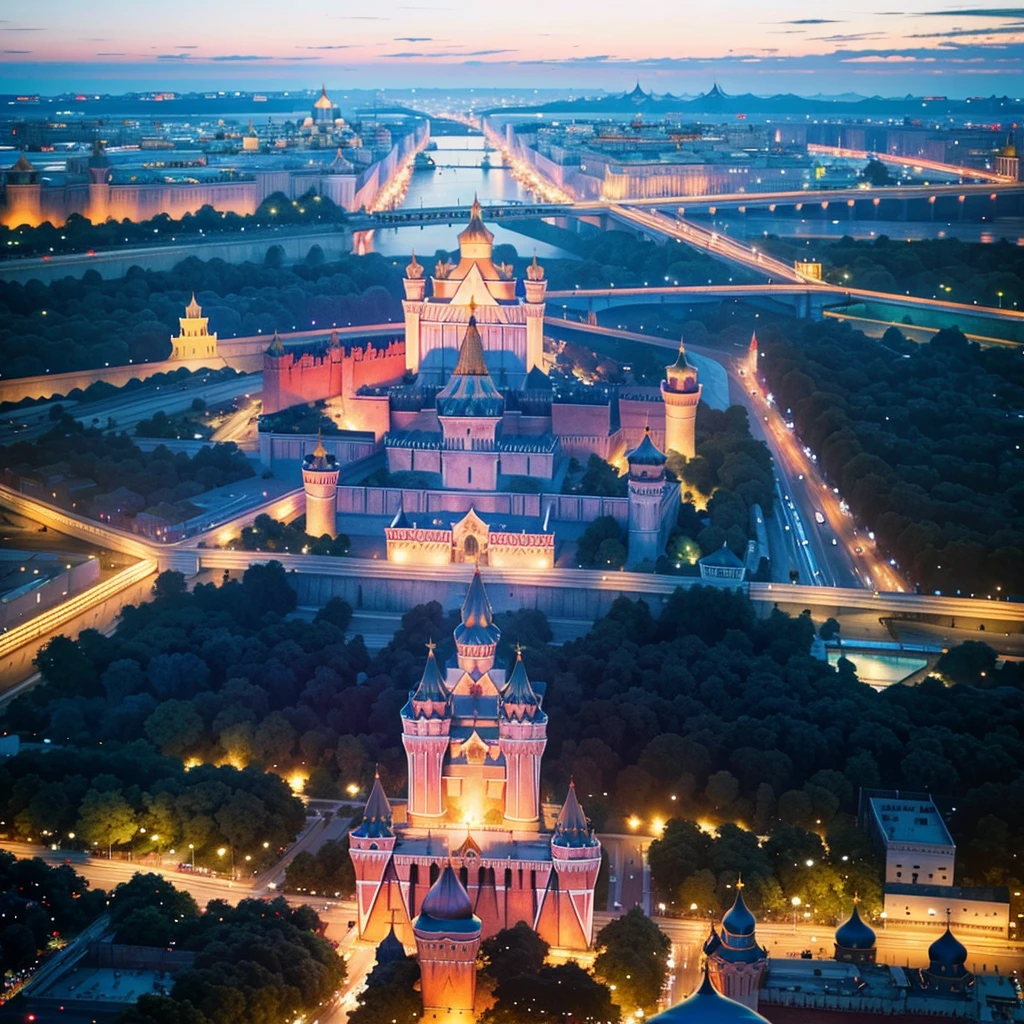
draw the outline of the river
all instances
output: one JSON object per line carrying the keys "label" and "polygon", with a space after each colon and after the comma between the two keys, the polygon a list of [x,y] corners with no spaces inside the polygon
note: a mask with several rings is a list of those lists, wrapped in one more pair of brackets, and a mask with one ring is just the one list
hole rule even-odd
{"label": "river", "polygon": [[[433,207],[471,204],[475,194],[484,205],[533,201],[533,197],[517,182],[503,165],[500,152],[490,151],[491,170],[483,170],[480,166],[486,148],[483,136],[439,136],[431,137],[438,147],[428,153],[437,165],[434,171],[414,171],[408,191],[401,208]],[[412,227],[378,229],[373,233],[372,250],[387,256],[407,256],[414,247],[418,255],[431,259],[438,249],[457,250],[457,235],[465,224],[454,223]],[[521,255],[529,255],[535,250],[541,258],[569,258],[570,254],[556,247],[530,238],[501,225],[489,222],[488,227],[494,234],[496,244],[512,244]]]}

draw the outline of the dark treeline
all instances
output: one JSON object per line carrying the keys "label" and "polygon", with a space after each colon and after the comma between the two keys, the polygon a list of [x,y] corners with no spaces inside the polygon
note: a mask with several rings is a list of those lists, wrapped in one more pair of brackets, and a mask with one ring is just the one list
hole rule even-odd
{"label": "dark treeline", "polygon": [[818,240],[807,245],[776,238],[765,239],[765,248],[785,260],[815,258],[823,262],[823,276],[830,282],[860,289],[947,299],[960,303],[1015,308],[1024,302],[1024,255],[1018,246],[1004,239],[994,243],[975,243],[954,239],[917,240],[912,242],[898,241],[883,235],[873,241],[857,240],[847,236],[833,242]]}
{"label": "dark treeline", "polygon": [[[521,640],[530,677],[548,682],[549,740],[542,782],[545,798],[560,800],[571,777],[597,825],[621,831],[629,817],[736,822],[763,835],[783,826],[821,835],[848,835],[859,787],[885,786],[954,797],[959,811],[952,823],[966,882],[1022,885],[1012,853],[1024,840],[1024,749],[1019,679],[1004,668],[996,686],[944,685],[939,680],[877,692],[859,682],[849,661],[835,669],[808,655],[815,628],[808,615],[792,618],[778,612],[759,620],[743,595],[699,587],[676,592],[656,618],[644,603],[620,599],[585,638],[554,648],[545,618],[533,610],[499,614],[504,659]],[[54,641],[40,657],[44,683],[12,703],[5,724],[28,737],[47,737],[75,752],[16,756],[3,766],[0,809],[10,823],[37,793],[38,782],[14,786],[26,774],[52,783],[67,773],[93,779],[110,768],[80,768],[90,743],[104,742],[90,757],[114,756],[111,744],[134,742],[154,760],[153,778],[170,773],[167,758],[244,765],[307,777],[307,793],[339,797],[353,784],[364,794],[378,763],[389,794],[401,794],[405,773],[398,712],[422,672],[427,640],[444,638],[438,656],[450,657],[455,616],[434,602],[408,611],[392,641],[372,659],[359,638],[343,639],[351,608],[332,600],[312,622],[282,619],[296,602],[284,571],[273,563],[248,570],[243,581],[185,591],[179,575],[164,573],[156,601],[126,611],[112,639],[87,633],[78,642]],[[708,868],[721,878],[709,851],[698,851],[693,873]],[[118,777],[149,792],[149,780],[120,768]],[[30,821],[35,830],[54,827],[43,815]],[[196,768],[179,779],[191,785]]]}
{"label": "dark treeline", "polygon": [[781,408],[790,408],[800,438],[816,452],[827,476],[839,487],[857,518],[875,533],[882,551],[895,559],[911,581],[925,590],[999,596],[1024,593],[1024,464],[1018,451],[1024,436],[1024,370],[1019,353],[997,347],[983,348],[968,342],[958,330],[942,331],[924,346],[907,342],[894,327],[880,340],[867,338],[843,325],[826,322],[805,325],[791,341],[777,336],[765,349],[761,366]]}
{"label": "dark treeline", "polygon": [[379,323],[401,318],[401,268],[379,255],[349,256],[325,264],[321,259],[286,267],[264,263],[229,264],[217,258],[204,262],[192,256],[169,271],[149,271],[133,266],[123,279],[105,281],[93,270],[77,280],[68,277],[46,286],[34,279],[25,284],[0,281],[0,351],[4,356],[4,377],[21,377],[167,359],[171,336],[178,333],[178,321],[194,291],[212,330],[223,338],[264,334],[270,338],[275,331],[307,330],[352,324]]}
{"label": "dark treeline", "polygon": [[22,226],[11,228],[0,225],[0,259],[18,257],[55,255],[121,247],[125,245],[171,243],[182,237],[209,236],[272,227],[344,223],[347,213],[328,198],[316,195],[311,191],[298,200],[291,200],[281,191],[268,196],[252,215],[239,215],[232,212],[220,212],[208,205],[177,220],[166,214],[160,214],[148,220],[137,222],[126,219],[119,222],[112,220],[97,224],[78,214],[71,214],[63,226],[57,227],[48,222],[33,228]]}

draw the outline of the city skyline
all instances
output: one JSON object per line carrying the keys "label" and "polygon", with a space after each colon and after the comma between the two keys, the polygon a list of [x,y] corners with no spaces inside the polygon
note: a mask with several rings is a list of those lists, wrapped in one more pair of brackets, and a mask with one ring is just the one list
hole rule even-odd
{"label": "city skyline", "polygon": [[656,92],[698,93],[717,80],[727,91],[873,94],[1015,95],[1024,69],[1024,8],[975,4],[940,5],[916,0],[903,12],[843,9],[812,17],[796,0],[786,0],[769,11],[751,0],[738,0],[707,10],[684,11],[661,0],[647,6],[644,15],[623,23],[610,7],[573,4],[554,9],[526,0],[497,28],[490,14],[463,0],[437,7],[389,2],[362,14],[317,4],[300,19],[282,18],[277,7],[263,0],[245,6],[228,3],[211,8],[186,0],[172,8],[146,8],[144,15],[126,0],[114,0],[100,9],[50,1],[10,0],[0,21],[0,90],[54,93],[70,90],[113,92],[152,89],[303,89],[323,79],[336,88],[556,88],[616,91],[635,79]]}

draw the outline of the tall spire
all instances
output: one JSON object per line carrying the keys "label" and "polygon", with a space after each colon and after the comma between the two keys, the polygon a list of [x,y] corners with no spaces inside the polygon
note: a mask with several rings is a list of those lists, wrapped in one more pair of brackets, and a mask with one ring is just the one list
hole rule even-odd
{"label": "tall spire", "polygon": [[376,770],[374,783],[365,808],[363,820],[352,834],[361,838],[377,838],[390,837],[394,835],[392,810],[381,783],[379,772]]}
{"label": "tall spire", "polygon": [[552,840],[553,844],[560,846],[579,847],[598,845],[590,826],[576,795],[574,780],[571,780],[568,793],[555,825],[555,834]]}
{"label": "tall spire", "polygon": [[423,673],[416,689],[411,695],[403,713],[407,718],[419,719],[426,718],[442,718],[449,717],[451,713],[451,705],[449,693],[444,683],[435,655],[436,644],[431,639],[426,645],[428,652],[428,657]]}
{"label": "tall spire", "polygon": [[496,647],[500,637],[500,629],[494,624],[492,608],[485,589],[479,569],[477,568],[468,589],[461,613],[461,622],[454,632],[456,644],[463,647]]}
{"label": "tall spire", "polygon": [[317,444],[312,454],[315,458],[322,459],[328,454],[322,443],[322,426],[318,425],[317,440]]}
{"label": "tall spire", "polygon": [[505,718],[521,721],[525,719],[536,720],[546,717],[540,710],[541,700],[532,687],[522,660],[522,647],[517,643],[516,648],[516,662],[512,672],[501,694],[501,713]]}
{"label": "tall spire", "polygon": [[275,330],[271,344],[267,350],[268,354],[279,357],[285,355],[285,350],[277,330]]}
{"label": "tall spire", "polygon": [[461,376],[488,376],[489,372],[484,357],[481,337],[478,328],[475,314],[471,313],[463,340],[460,348],[458,361],[452,375]]}

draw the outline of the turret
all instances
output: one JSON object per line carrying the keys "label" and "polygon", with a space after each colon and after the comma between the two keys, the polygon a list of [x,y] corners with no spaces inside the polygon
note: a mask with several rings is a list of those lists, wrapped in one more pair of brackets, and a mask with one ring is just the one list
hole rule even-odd
{"label": "turret", "polygon": [[211,360],[217,358],[217,334],[209,331],[208,325],[209,319],[202,316],[202,310],[193,293],[190,302],[186,307],[184,317],[179,318],[179,335],[170,338],[172,347],[170,359],[191,360],[200,359]]}
{"label": "turret", "polygon": [[374,783],[364,811],[363,819],[358,826],[349,832],[350,854],[355,869],[357,910],[360,936],[365,934],[375,904],[395,845],[392,811],[382,786],[378,772],[375,776]]}
{"label": "turret", "polygon": [[42,223],[41,200],[41,186],[37,169],[30,163],[23,151],[16,162],[5,172],[6,196],[6,207],[3,212],[3,223],[7,226],[13,228],[25,225],[34,227]]}
{"label": "turret", "polygon": [[973,982],[973,975],[966,969],[967,949],[952,933],[948,921],[949,914],[947,910],[947,925],[943,934],[931,944],[928,951],[929,965],[926,972],[929,981],[939,992],[962,992]]}
{"label": "turret", "polygon": [[566,799],[557,819],[551,842],[553,876],[542,910],[538,930],[549,944],[574,949],[587,949],[592,941],[593,929],[594,891],[601,862],[601,846],[577,798],[574,782],[571,781]]}
{"label": "turret", "polygon": [[541,368],[543,361],[543,320],[546,308],[545,303],[547,282],[544,277],[544,271],[537,261],[536,252],[531,263],[528,267],[524,284],[527,337],[526,366],[527,373],[536,368]]}
{"label": "turret", "polygon": [[412,924],[421,968],[421,989],[424,1009],[423,1020],[436,1024],[471,1024],[475,1020],[474,1011],[476,980],[476,962],[482,928],[480,919],[474,915],[469,894],[449,862],[423,900],[419,914]]}
{"label": "turret", "polygon": [[492,610],[478,567],[471,581],[461,612],[461,621],[454,632],[459,667],[468,672],[486,673],[493,667],[498,643],[500,639],[500,630],[494,623]]}
{"label": "turret", "polygon": [[666,375],[660,387],[665,411],[665,445],[667,451],[675,451],[689,459],[695,456],[695,418],[703,387],[698,381],[698,371],[688,362],[684,345],[681,339],[676,361],[666,368]]}
{"label": "turret", "polygon": [[541,708],[541,698],[533,689],[522,660],[521,648],[517,644],[515,665],[509,679],[499,695],[499,745],[506,764],[505,806],[504,810],[505,824],[510,829],[539,830],[540,818],[539,788],[541,760],[546,744],[547,717]]}
{"label": "turret", "polygon": [[428,657],[421,680],[402,710],[403,746],[407,754],[408,772],[408,814],[411,825],[427,827],[441,822],[445,815],[442,769],[445,754],[448,750],[452,716],[452,702],[434,654],[436,644],[431,641],[428,645]]}
{"label": "turret", "polygon": [[426,282],[423,265],[419,264],[413,251],[403,281],[405,296],[402,302],[405,317],[406,359],[406,370],[411,373],[419,373],[420,348],[419,343],[420,319],[424,303]]}
{"label": "turret", "polygon": [[767,965],[767,952],[758,945],[755,933],[756,922],[742,897],[743,882],[737,880],[735,903],[723,918],[720,933],[712,932],[704,947],[708,972],[712,982],[719,993],[757,1011],[758,993]]}
{"label": "turret", "polygon": [[336,536],[337,487],[340,470],[335,456],[327,452],[322,443],[322,437],[318,431],[318,442],[314,451],[305,457],[302,464],[302,475],[306,501],[306,533],[316,539],[328,534],[332,538]]}
{"label": "turret", "polygon": [[836,930],[834,939],[835,959],[842,962],[863,963],[874,963],[876,958],[876,934],[860,917],[857,904],[859,901],[855,898],[851,916]]}
{"label": "turret", "polygon": [[461,259],[476,260],[490,259],[493,251],[494,236],[484,224],[482,218],[482,207],[475,195],[468,225],[458,236]]}
{"label": "turret", "polygon": [[647,561],[656,561],[661,549],[661,530],[662,522],[661,507],[666,485],[665,466],[668,458],[653,444],[648,426],[639,446],[626,454],[628,465],[628,506],[629,518],[628,539],[629,559],[631,566]]}

